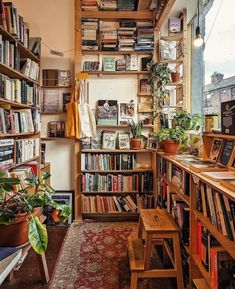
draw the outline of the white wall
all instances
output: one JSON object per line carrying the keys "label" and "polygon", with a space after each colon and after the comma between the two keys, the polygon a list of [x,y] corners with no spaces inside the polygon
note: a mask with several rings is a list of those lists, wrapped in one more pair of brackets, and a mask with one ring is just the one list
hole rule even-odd
{"label": "white wall", "polygon": [[[30,24],[30,36],[37,36],[42,38],[42,68],[51,68],[68,69],[73,70],[74,51],[75,46],[74,41],[74,0],[13,0],[13,2],[18,9],[19,13],[24,17],[24,20]],[[71,190],[74,186],[73,182],[74,177],[73,173],[74,161],[74,148],[72,140],[60,140],[58,141],[48,141],[47,144],[46,161],[51,162],[52,186],[57,190]],[[46,45],[47,45],[52,49],[62,51],[73,50],[65,54],[63,58],[61,57],[51,55]],[[52,116],[43,116],[44,123],[46,121],[52,120]]]}

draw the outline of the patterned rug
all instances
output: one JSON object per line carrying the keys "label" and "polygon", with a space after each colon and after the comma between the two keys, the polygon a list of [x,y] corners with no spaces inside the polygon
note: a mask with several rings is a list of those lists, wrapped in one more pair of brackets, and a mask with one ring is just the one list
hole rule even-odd
{"label": "patterned rug", "polygon": [[[49,287],[51,289],[130,289],[130,274],[126,257],[126,252],[127,236],[131,234],[136,234],[137,228],[137,224],[132,222],[119,223],[95,222],[89,221],[85,222],[83,221],[71,225],[69,229],[63,246],[53,275]],[[140,288],[145,288],[144,284],[140,284]]]}

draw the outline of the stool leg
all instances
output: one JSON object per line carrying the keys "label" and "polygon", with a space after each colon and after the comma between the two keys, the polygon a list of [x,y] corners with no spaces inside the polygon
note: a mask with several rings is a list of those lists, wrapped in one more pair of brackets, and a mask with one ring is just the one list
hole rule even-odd
{"label": "stool leg", "polygon": [[130,289],[137,289],[137,281],[138,283],[137,273],[132,273],[131,276],[131,284]]}
{"label": "stool leg", "polygon": [[178,232],[174,234],[173,240],[174,254],[175,264],[175,268],[177,271],[177,289],[184,289],[183,276],[182,271],[181,254],[180,245],[179,236]]}

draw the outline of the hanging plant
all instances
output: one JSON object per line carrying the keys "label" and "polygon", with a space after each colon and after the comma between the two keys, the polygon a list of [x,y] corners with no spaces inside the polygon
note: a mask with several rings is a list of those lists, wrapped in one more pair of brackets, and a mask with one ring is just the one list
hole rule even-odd
{"label": "hanging plant", "polygon": [[171,71],[169,68],[167,63],[164,63],[152,61],[149,65],[149,70],[151,74],[150,77],[149,81],[151,85],[152,95],[153,95],[154,107],[154,118],[156,118],[159,114],[163,105],[163,101],[167,93],[166,87],[170,82],[170,75]]}

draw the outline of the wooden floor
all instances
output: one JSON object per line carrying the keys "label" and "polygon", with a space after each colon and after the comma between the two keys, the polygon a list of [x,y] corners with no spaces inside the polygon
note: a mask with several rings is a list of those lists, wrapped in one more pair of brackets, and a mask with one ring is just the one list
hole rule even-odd
{"label": "wooden floor", "polygon": [[[5,281],[1,288],[2,289],[45,289],[48,287],[42,284],[40,280],[40,272],[38,266],[36,253],[31,249],[29,254],[26,259],[19,271],[15,273],[14,279],[10,281]],[[50,276],[51,275],[55,266],[58,255],[68,227],[56,226],[48,226],[49,242],[47,252],[47,259]]]}

